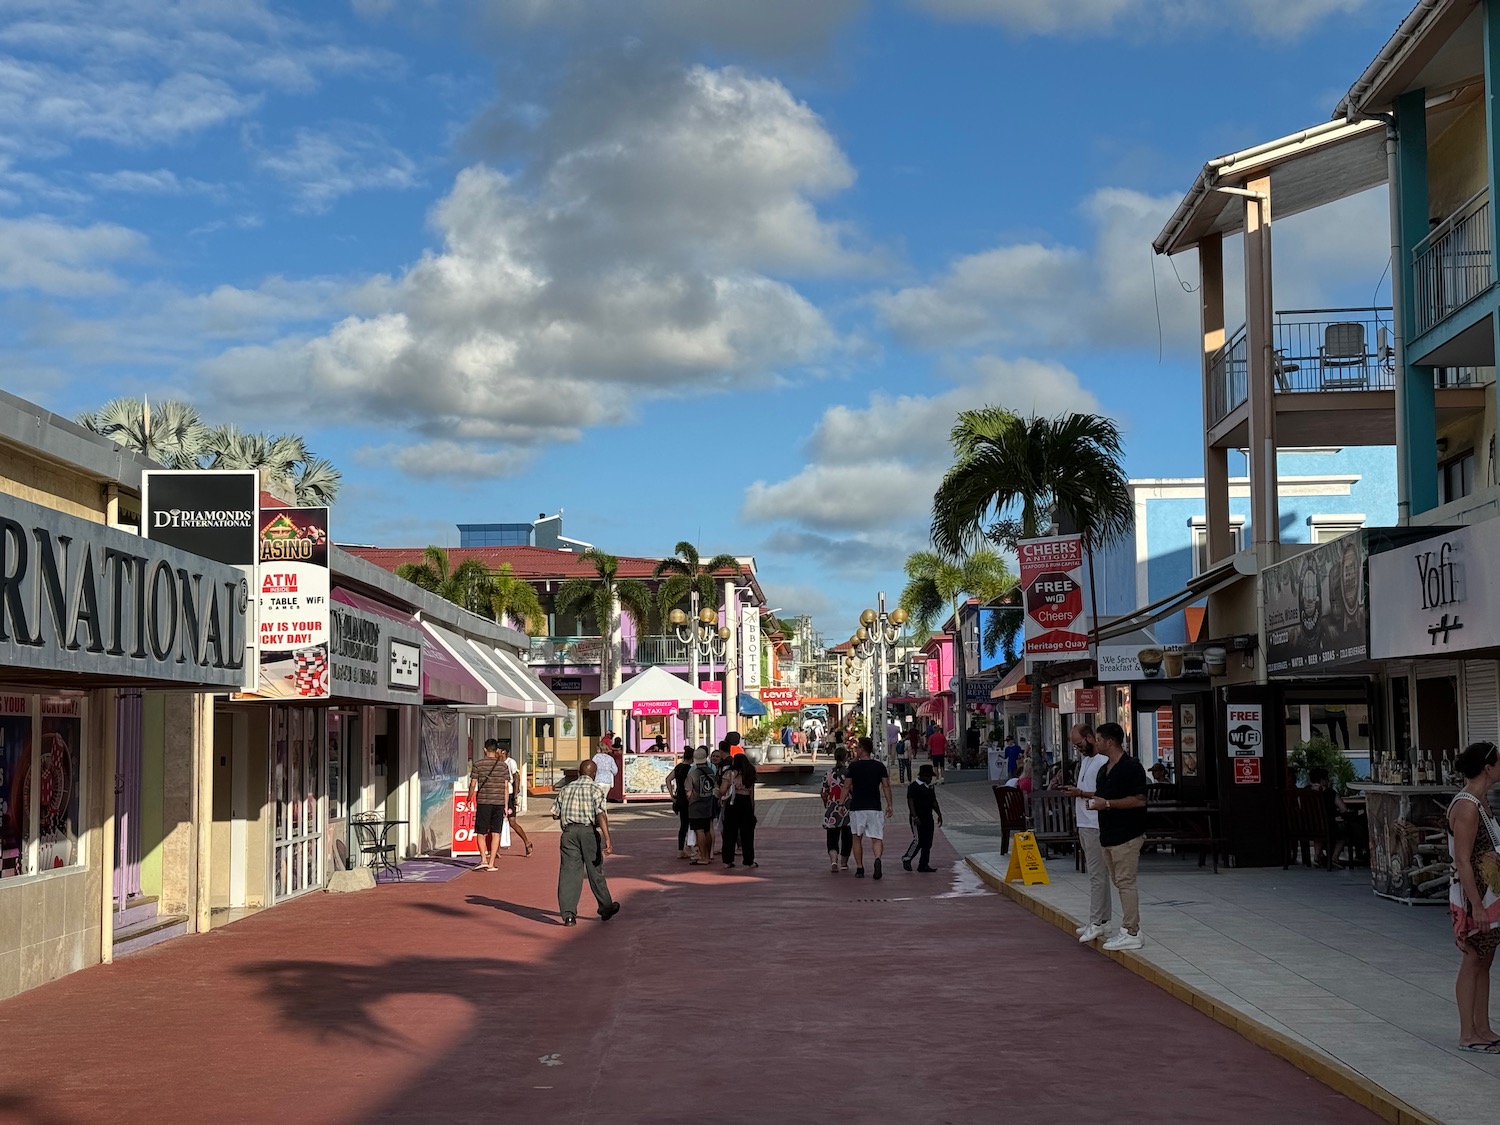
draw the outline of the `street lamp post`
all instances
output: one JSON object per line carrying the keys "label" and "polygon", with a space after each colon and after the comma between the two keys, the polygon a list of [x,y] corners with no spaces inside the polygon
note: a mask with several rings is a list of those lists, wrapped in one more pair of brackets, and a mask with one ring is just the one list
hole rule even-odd
{"label": "street lamp post", "polygon": [[[698,688],[698,669],[700,655],[707,658],[712,678],[715,660],[724,656],[729,633],[727,627],[718,627],[718,614],[714,609],[700,606],[700,593],[696,588],[690,591],[691,617],[681,609],[673,609],[668,616],[678,640],[689,648],[691,662],[693,687]],[[701,741],[701,729],[696,724],[696,715],[692,730],[694,739]]]}
{"label": "street lamp post", "polygon": [[871,723],[873,740],[881,758],[888,759],[890,748],[886,745],[887,721],[888,666],[891,648],[895,645],[908,618],[907,612],[901,606],[887,613],[885,602],[885,591],[878,593],[878,609],[866,609],[860,616],[860,625],[851,639],[853,651],[862,659],[873,657],[873,693],[876,698],[876,714]]}

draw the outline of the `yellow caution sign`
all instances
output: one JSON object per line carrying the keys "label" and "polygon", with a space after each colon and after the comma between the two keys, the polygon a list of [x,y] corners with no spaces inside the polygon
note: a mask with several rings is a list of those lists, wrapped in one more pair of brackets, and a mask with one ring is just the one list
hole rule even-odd
{"label": "yellow caution sign", "polygon": [[1013,834],[1011,838],[1009,864],[1005,880],[1007,882],[1021,880],[1023,885],[1042,884],[1051,884],[1039,848],[1032,832],[1022,831]]}

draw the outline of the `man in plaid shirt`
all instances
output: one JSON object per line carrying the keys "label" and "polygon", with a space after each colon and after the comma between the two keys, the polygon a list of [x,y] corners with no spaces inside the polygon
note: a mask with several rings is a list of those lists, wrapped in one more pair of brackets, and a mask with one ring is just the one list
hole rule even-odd
{"label": "man in plaid shirt", "polygon": [[565,926],[576,926],[576,911],[585,875],[598,905],[600,919],[607,920],[619,912],[620,904],[612,900],[603,871],[603,856],[613,853],[605,807],[607,793],[594,780],[597,770],[592,760],[581,763],[578,779],[559,790],[552,814],[559,819],[562,833],[558,885],[559,909]]}

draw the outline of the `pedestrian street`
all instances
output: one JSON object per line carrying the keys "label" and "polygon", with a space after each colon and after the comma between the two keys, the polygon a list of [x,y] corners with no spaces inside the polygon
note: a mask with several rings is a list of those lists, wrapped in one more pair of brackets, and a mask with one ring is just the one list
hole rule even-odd
{"label": "pedestrian street", "polygon": [[[620,915],[601,923],[586,892],[576,928],[563,928],[557,912],[557,834],[544,814],[526,818],[537,849],[529,859],[513,847],[491,872],[469,871],[447,881],[384,885],[355,894],[307,896],[212,931],[65,977],[0,1004],[0,1121],[21,1125],[156,1122],[747,1122],[1079,1121],[1370,1122],[1372,1114],[985,887],[940,835],[931,876],[904,872],[893,859],[880,882],[827,872],[812,800],[795,788],[765,794],[758,870],[690,867],[676,857],[673,825],[658,812],[627,810],[614,817],[615,855],[604,862]],[[79,1028],[74,1051],[22,1031],[42,1025]],[[989,787],[945,786],[955,814]]]}

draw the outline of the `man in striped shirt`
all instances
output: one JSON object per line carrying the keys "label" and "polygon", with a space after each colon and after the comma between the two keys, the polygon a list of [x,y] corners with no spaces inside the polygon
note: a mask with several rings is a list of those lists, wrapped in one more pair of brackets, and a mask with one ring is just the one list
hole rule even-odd
{"label": "man in striped shirt", "polygon": [[507,818],[510,783],[510,772],[500,754],[498,739],[488,739],[484,744],[484,758],[472,762],[469,791],[470,806],[476,808],[474,831],[480,847],[481,861],[477,869],[495,871],[500,848],[501,834]]}
{"label": "man in striped shirt", "polygon": [[565,926],[576,925],[577,906],[585,876],[596,899],[600,918],[606,921],[619,912],[620,904],[612,900],[603,871],[603,856],[613,853],[605,806],[607,792],[594,781],[598,769],[592,761],[585,761],[580,766],[578,778],[560,790],[555,801],[554,814],[560,821],[561,832],[558,892],[559,909]]}

